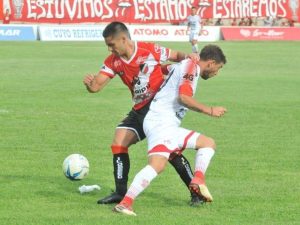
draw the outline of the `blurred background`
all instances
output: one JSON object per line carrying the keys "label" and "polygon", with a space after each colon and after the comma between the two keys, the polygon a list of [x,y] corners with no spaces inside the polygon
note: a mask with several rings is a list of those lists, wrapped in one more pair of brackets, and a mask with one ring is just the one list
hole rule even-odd
{"label": "blurred background", "polygon": [[196,7],[196,14],[200,16],[203,27],[198,41],[237,40],[300,40],[299,28],[300,10],[298,0],[277,1],[256,1],[252,0],[246,1],[238,0],[234,1],[192,0],[185,1],[173,0],[160,1],[126,0],[113,1],[105,0],[42,0],[38,1],[32,0],[3,0],[0,6],[0,19],[5,26],[1,26],[0,40],[48,40],[52,41],[59,40],[102,40],[102,31],[104,26],[111,21],[118,20],[130,25],[133,39],[155,41],[188,41],[187,18],[191,12],[191,6]]}

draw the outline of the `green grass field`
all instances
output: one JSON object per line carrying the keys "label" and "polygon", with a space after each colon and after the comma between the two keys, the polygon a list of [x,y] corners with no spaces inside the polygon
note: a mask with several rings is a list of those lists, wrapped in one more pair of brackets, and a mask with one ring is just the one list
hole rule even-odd
{"label": "green grass field", "polygon": [[[229,110],[225,117],[217,119],[193,112],[189,112],[183,123],[184,127],[196,130],[215,138],[218,148],[207,174],[207,182],[214,199],[212,204],[194,208],[189,207],[189,193],[170,165],[136,201],[134,208],[138,216],[134,218],[115,214],[111,210],[113,206],[96,205],[96,201],[111,192],[114,187],[110,145],[115,127],[131,108],[130,94],[119,78],[114,79],[100,94],[88,94],[82,83],[83,75],[97,72],[108,52],[103,42],[91,43],[0,42],[0,224],[48,225],[73,224],[93,225],[98,224],[211,224],[215,225],[238,224],[279,224],[299,224],[300,218],[300,136],[300,42],[219,42],[227,57],[228,63],[216,78],[202,82],[197,92],[197,99],[206,104],[224,106]],[[70,182],[62,175],[62,162],[67,155],[77,152],[84,155],[90,160],[90,174],[84,181]],[[147,163],[146,140],[132,147],[130,151],[131,160],[130,183],[134,176]],[[102,187],[101,191],[80,195],[77,188],[84,184],[98,184]],[[186,43],[163,43],[163,45],[186,52],[190,52],[190,45]],[[194,165],[194,151],[188,149],[185,154]]]}

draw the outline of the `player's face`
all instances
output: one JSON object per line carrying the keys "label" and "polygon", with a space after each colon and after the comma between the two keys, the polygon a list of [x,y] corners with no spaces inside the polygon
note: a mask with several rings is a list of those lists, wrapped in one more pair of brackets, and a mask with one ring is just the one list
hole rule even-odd
{"label": "player's face", "polygon": [[125,41],[126,43],[126,38],[125,36],[120,34],[121,35],[112,36],[108,36],[110,37],[105,38],[105,42],[107,46],[109,51],[114,54],[118,56],[122,56],[122,55],[126,54],[126,48]]}
{"label": "player's face", "polygon": [[201,74],[201,77],[206,80],[213,77],[217,75],[219,70],[223,67],[224,64],[222,63],[217,63],[213,60],[209,60],[207,63],[206,67],[203,70]]}
{"label": "player's face", "polygon": [[196,9],[194,8],[192,9],[191,10],[191,14],[192,16],[196,15]]}

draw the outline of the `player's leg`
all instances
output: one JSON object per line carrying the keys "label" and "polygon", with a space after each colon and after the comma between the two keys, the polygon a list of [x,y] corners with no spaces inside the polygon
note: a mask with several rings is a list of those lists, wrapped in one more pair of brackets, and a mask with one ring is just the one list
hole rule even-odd
{"label": "player's leg", "polygon": [[192,52],[194,53],[195,52],[194,45],[194,41],[193,43],[194,39],[194,33],[191,31],[189,35],[189,41],[192,47]]}
{"label": "player's leg", "polygon": [[[144,120],[146,113],[147,115],[148,109],[149,105],[144,107],[143,109],[136,112],[137,118],[139,122],[133,126],[139,135],[140,140],[144,139],[146,136],[145,132],[147,132],[150,136],[150,133],[154,133],[156,134],[163,130],[169,129],[167,124],[164,124],[164,127],[162,127],[162,122],[157,121],[153,122],[150,118],[150,122],[148,119]],[[188,187],[193,177],[193,173],[188,160],[181,154],[173,154],[169,161],[171,164],[175,169],[182,180],[186,185]],[[198,196],[191,193],[192,195],[192,201],[197,201],[198,197]],[[170,132],[174,132],[174,128],[170,128]],[[148,138],[148,143],[149,141],[149,136]],[[177,127],[175,127],[176,131]],[[163,133],[162,136],[164,136]]]}
{"label": "player's leg", "polygon": [[124,196],[127,191],[127,187],[128,177],[130,166],[130,161],[128,151],[128,147],[129,149],[130,145],[135,144],[138,140],[138,139],[135,132],[131,130],[123,128],[117,128],[115,132],[115,134],[111,147],[112,152],[113,156],[113,160],[114,176],[115,180],[116,192]]}
{"label": "player's leg", "polygon": [[139,139],[137,135],[133,130],[125,128],[120,128],[120,127],[116,129],[114,138],[111,147],[113,155],[113,165],[114,171],[115,187],[115,192],[108,196],[98,201],[98,204],[106,204],[117,203],[121,201],[127,191],[127,187],[128,177],[130,166],[130,161],[128,153],[128,149],[131,145],[136,143]]}
{"label": "player's leg", "polygon": [[216,145],[213,139],[204,135],[200,135],[197,139],[195,149],[196,147],[197,151],[195,159],[195,168],[194,177],[191,182],[190,187],[190,189],[201,196],[203,196],[206,202],[210,202],[214,200],[213,199],[206,185],[205,180],[205,173],[209,165],[212,158],[215,153]]}
{"label": "player's leg", "polygon": [[180,177],[187,187],[189,187],[190,182],[193,177],[193,172],[192,170],[189,162],[183,154],[180,154],[174,153],[170,155],[169,162],[174,168]]}
{"label": "player's leg", "polygon": [[[185,184],[188,189],[189,189],[189,186],[194,175],[193,174],[193,170],[192,170],[189,162],[183,154],[174,153],[170,155],[169,162],[174,168],[182,180]],[[192,191],[190,191],[191,197],[190,205],[193,206],[195,206],[202,202],[202,200],[197,194]]]}
{"label": "player's leg", "polygon": [[[191,168],[189,161],[185,158],[183,154],[172,153],[169,158],[169,162],[174,168],[182,180],[185,184],[188,189],[189,185],[193,177],[193,171]],[[150,139],[154,138],[154,140],[158,134],[159,137],[161,131],[168,133],[169,132],[165,132],[170,129],[170,133],[175,132],[178,127],[170,128],[165,124],[161,122],[157,122],[157,121],[154,122],[150,120],[145,120],[144,123],[144,130],[147,135],[148,143],[152,143],[153,144],[157,141],[153,141]],[[197,195],[192,192],[191,193],[191,205],[194,205],[194,203],[198,203],[199,199],[198,195]],[[162,134],[161,134],[162,137],[166,135]]]}
{"label": "player's leg", "polygon": [[199,53],[198,44],[198,37],[194,37],[194,39],[192,41],[192,52],[195,53]]}
{"label": "player's leg", "polygon": [[145,167],[139,172],[138,172],[128,190],[124,198],[119,204],[114,207],[114,211],[129,215],[137,215],[133,212],[132,207],[135,199],[149,186],[151,182],[157,175],[163,171],[166,166],[168,160],[169,152],[164,155],[156,154],[150,155],[148,161],[148,165]]}

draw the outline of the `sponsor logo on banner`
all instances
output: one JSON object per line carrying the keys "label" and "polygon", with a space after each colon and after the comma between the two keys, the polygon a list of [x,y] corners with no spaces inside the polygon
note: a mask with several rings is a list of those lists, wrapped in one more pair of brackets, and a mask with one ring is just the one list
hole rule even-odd
{"label": "sponsor logo on banner", "polygon": [[229,27],[223,28],[221,28],[222,33],[225,40],[300,40],[300,28],[281,28],[277,27],[271,28],[243,28]]}
{"label": "sponsor logo on banner", "polygon": [[27,26],[9,25],[1,25],[0,28],[0,41],[33,41],[37,39],[36,33],[33,26]]}
{"label": "sponsor logo on banner", "polygon": [[277,32],[273,29],[270,29],[263,31],[258,28],[258,29],[253,30],[245,29],[241,29],[240,32],[241,35],[248,38],[249,37],[263,37],[261,38],[268,37],[278,37],[280,38],[284,36],[284,32],[282,31]]}
{"label": "sponsor logo on banner", "polygon": [[[105,27],[100,25],[73,25],[75,26],[67,25],[59,25],[55,26],[49,25],[39,25],[39,36],[42,41],[103,41],[102,33]],[[157,26],[135,25],[128,25],[131,35],[131,39],[139,41],[167,41],[188,42],[188,35],[186,26],[181,26],[163,25]],[[199,37],[199,41],[217,41],[221,39],[220,32],[220,27],[205,27],[203,33]],[[157,46],[155,51],[159,52],[163,55],[165,54],[163,49]]]}
{"label": "sponsor logo on banner", "polygon": [[39,31],[40,39],[43,41],[103,41],[102,32],[103,32],[104,26],[87,26],[89,25],[83,26],[62,26],[64,25],[58,26],[45,26],[41,25],[40,27],[39,25]]}
{"label": "sponsor logo on banner", "polygon": [[[189,41],[188,34],[186,26],[158,25],[154,26],[138,25],[128,25],[133,40],[146,41],[168,41],[187,42]],[[221,39],[220,31],[220,27],[211,26],[205,26],[201,34],[198,38],[199,41],[217,41]]]}

